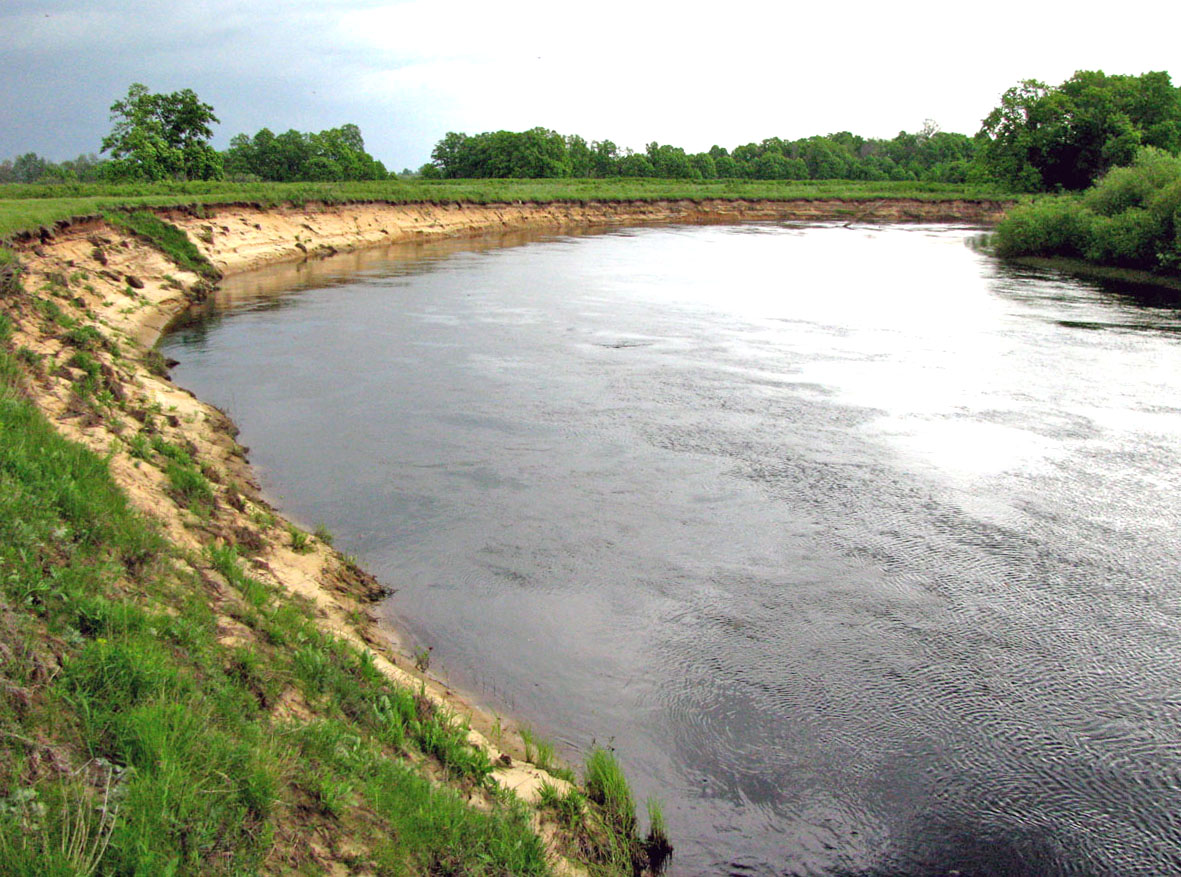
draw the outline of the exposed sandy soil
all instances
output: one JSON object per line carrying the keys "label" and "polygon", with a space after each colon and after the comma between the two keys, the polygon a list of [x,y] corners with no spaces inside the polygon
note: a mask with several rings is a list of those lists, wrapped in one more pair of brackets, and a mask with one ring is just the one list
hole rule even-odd
{"label": "exposed sandy soil", "polygon": [[838,220],[864,222],[957,222],[990,225],[1002,218],[1006,206],[996,202],[964,200],[933,202],[905,199],[875,201],[809,200],[782,201],[743,201],[721,200],[694,201],[489,204],[362,204],[265,209],[241,205],[202,209],[203,217],[188,211],[172,211],[161,215],[186,230],[206,255],[223,273],[238,273],[267,264],[404,241],[469,236],[516,229],[549,229],[676,222],[715,223],[760,220]]}
{"label": "exposed sandy soil", "polygon": [[[101,363],[103,388],[123,404],[100,413],[79,403],[70,386],[85,374],[65,365],[76,348],[63,341],[62,330],[28,313],[17,323],[14,342],[43,356],[33,390],[34,399],[65,435],[110,458],[113,476],[139,509],[157,521],[176,544],[202,558],[202,547],[214,541],[242,545],[253,574],[312,601],[325,628],[376,655],[377,664],[394,680],[417,687],[425,679],[388,631],[378,626],[371,607],[385,592],[373,578],[317,539],[305,554],[293,550],[285,521],[265,501],[228,417],[148,369],[143,358],[168,323],[209,288],[194,274],[183,272],[146,242],[100,222],[83,222],[20,244],[27,290],[57,289],[56,303],[69,315],[97,329],[107,341],[91,354]],[[678,222],[727,222],[776,219],[872,221],[950,221],[989,225],[1002,217],[1004,206],[985,201],[927,202],[906,200],[869,202],[815,201],[775,202],[710,201],[467,205],[457,204],[311,206],[265,209],[242,205],[161,212],[162,217],[183,228],[206,257],[225,274],[241,273],[264,265],[409,240],[481,235],[495,231]],[[162,470],[128,454],[124,439],[135,434],[150,416],[164,439],[189,450],[213,484],[217,505],[207,517],[198,517],[172,497]],[[471,718],[471,742],[486,748],[495,763],[504,753],[509,760],[494,773],[498,783],[533,801],[542,782],[565,785],[521,760],[521,739],[456,695],[443,681],[425,678],[428,694],[438,703]],[[214,570],[196,561],[215,603],[227,587]],[[226,642],[249,634],[227,615],[220,629]],[[281,702],[279,708],[298,716],[302,704]]]}

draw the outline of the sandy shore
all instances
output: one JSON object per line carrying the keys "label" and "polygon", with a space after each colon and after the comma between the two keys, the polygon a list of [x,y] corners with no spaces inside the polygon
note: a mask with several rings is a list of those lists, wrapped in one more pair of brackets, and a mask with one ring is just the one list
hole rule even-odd
{"label": "sandy shore", "polygon": [[[102,388],[121,404],[100,414],[78,405],[70,387],[85,373],[66,364],[76,348],[65,341],[61,327],[30,317],[16,327],[15,342],[42,356],[32,393],[36,402],[65,435],[110,458],[111,473],[139,509],[156,520],[176,544],[189,551],[215,611],[229,596],[228,584],[203,560],[203,546],[216,542],[243,546],[252,573],[312,602],[324,628],[375,654],[378,666],[395,680],[416,687],[425,683],[431,698],[471,720],[471,742],[487,749],[494,762],[507,755],[494,778],[530,801],[542,783],[563,784],[521,760],[521,740],[440,681],[421,674],[390,633],[379,625],[371,607],[385,592],[373,578],[318,539],[303,554],[293,549],[285,520],[265,501],[228,417],[149,369],[144,356],[172,320],[209,289],[197,275],[181,271],[148,243],[99,221],[72,224],[20,245],[27,289],[55,294],[62,310],[81,324],[93,326],[106,341],[92,355],[100,362]],[[185,230],[204,255],[228,277],[274,263],[328,256],[338,252],[407,241],[477,236],[494,232],[665,223],[738,222],[756,220],[836,220],[866,222],[958,222],[991,225],[1003,215],[1004,206],[992,202],[891,200],[870,202],[818,201],[707,201],[526,204],[366,204],[262,209],[247,205],[161,211],[159,215]],[[149,417],[164,439],[188,450],[214,486],[217,507],[206,517],[197,517],[172,497],[162,471],[128,454],[124,437],[134,436]],[[232,644],[246,635],[228,613],[219,613],[219,639]],[[280,707],[299,716],[307,707],[294,701]]]}

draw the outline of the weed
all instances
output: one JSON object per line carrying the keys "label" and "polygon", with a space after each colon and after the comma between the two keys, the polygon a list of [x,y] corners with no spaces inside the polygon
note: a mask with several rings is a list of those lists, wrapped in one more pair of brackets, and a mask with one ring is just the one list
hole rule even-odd
{"label": "weed", "polygon": [[128,454],[133,457],[145,461],[149,459],[152,450],[150,440],[148,436],[142,432],[138,432],[126,440],[126,445]]}
{"label": "weed", "polygon": [[334,536],[324,523],[319,523],[314,532],[315,538],[327,546],[332,546],[334,542]]}
{"label": "weed", "polygon": [[0,804],[0,859],[5,862],[4,873],[12,875],[35,875],[56,874],[82,877],[95,873],[109,844],[119,811],[118,793],[123,789],[112,786],[117,772],[113,768],[108,770],[101,792],[97,794],[74,777],[64,781],[20,789]]}
{"label": "weed", "polygon": [[273,513],[265,509],[257,509],[251,513],[251,521],[256,525],[264,529],[271,529],[275,527],[277,523],[277,518]]}
{"label": "weed", "polygon": [[564,793],[551,783],[545,782],[540,787],[537,805],[538,809],[551,811],[561,826],[570,831],[574,831],[582,827],[586,809],[586,797],[574,787]]}
{"label": "weed", "polygon": [[413,655],[414,665],[417,670],[422,673],[426,673],[429,669],[431,661],[431,654],[433,647],[427,647],[415,649]]}
{"label": "weed", "polygon": [[183,506],[191,509],[201,515],[207,514],[215,502],[213,489],[208,480],[194,467],[171,460],[167,460],[164,470],[170,484],[171,491],[175,499]]}
{"label": "weed", "polygon": [[292,549],[298,553],[309,553],[312,549],[311,539],[308,534],[290,523],[287,528]]}
{"label": "weed", "polygon": [[168,377],[169,371],[166,359],[159,350],[154,348],[147,351],[143,357],[144,366],[150,373],[159,377]]}

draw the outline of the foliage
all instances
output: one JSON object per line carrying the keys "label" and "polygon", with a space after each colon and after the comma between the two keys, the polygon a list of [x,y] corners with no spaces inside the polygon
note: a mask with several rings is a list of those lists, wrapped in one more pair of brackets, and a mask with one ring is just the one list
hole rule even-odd
{"label": "foliage", "polygon": [[1047,198],[1014,210],[997,228],[992,240],[997,254],[1004,256],[1042,255],[1074,257],[1105,265],[1174,272],[1181,268],[1181,158],[1155,148],[1141,148],[1131,166],[1113,169],[1082,196]]}
{"label": "foliage", "polygon": [[424,176],[450,179],[473,178],[632,177],[690,180],[709,179],[812,180],[835,179],[881,181],[927,180],[965,183],[978,144],[964,135],[941,132],[929,121],[918,134],[900,133],[892,140],[868,139],[845,132],[790,141],[774,138],[735,147],[732,153],[717,145],[704,153],[688,154],[683,148],[650,142],[643,153],[620,151],[611,140],[588,142],[578,135],[564,136],[548,129],[536,128],[523,132],[496,131],[475,135],[449,132],[432,151],[433,163],[423,168]]}
{"label": "foliage", "polygon": [[1079,71],[1055,89],[1035,80],[1025,80],[1005,92],[999,105],[983,120],[981,132],[984,142],[980,156],[981,170],[1005,185],[1019,191],[1082,190],[1112,167],[1129,164],[1140,146],[1153,146],[1174,154],[1181,150],[1181,89],[1173,87],[1168,72],[1150,72],[1139,76],[1107,75],[1100,71]]}
{"label": "foliage", "polygon": [[191,89],[165,94],[152,94],[142,83],[133,83],[126,96],[111,105],[112,132],[102,140],[102,151],[113,154],[106,171],[111,178],[155,181],[168,179],[191,180],[221,179],[222,159],[209,143],[212,133],[211,124],[218,122],[211,105],[202,102]]}
{"label": "foliage", "polygon": [[303,133],[293,129],[277,136],[267,128],[263,128],[252,137],[240,133],[232,139],[224,158],[226,171],[231,177],[284,182],[310,181],[314,182],[335,181],[385,180],[389,177],[385,167],[366,152],[361,131],[354,123],[316,133]]}
{"label": "foliage", "polygon": [[12,158],[0,162],[0,184],[17,183],[28,184],[42,182],[50,183],[85,182],[96,182],[104,178],[104,167],[106,163],[93,154],[81,154],[76,159],[55,163],[32,152]]}

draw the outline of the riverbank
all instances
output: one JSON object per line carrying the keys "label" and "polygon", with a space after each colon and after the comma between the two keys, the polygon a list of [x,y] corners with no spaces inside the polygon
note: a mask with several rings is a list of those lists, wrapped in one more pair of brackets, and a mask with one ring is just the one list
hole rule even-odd
{"label": "riverbank", "polygon": [[[312,535],[295,528],[265,502],[228,417],[172,384],[150,347],[171,320],[210,291],[210,281],[195,271],[181,269],[146,239],[102,220],[89,220],[26,236],[18,246],[25,296],[10,289],[3,303],[12,325],[10,346],[27,370],[22,389],[61,434],[106,459],[111,476],[135,508],[155,522],[212,607],[216,643],[221,649],[252,653],[268,645],[248,610],[255,591],[293,596],[304,605],[317,630],[354,648],[384,677],[412,690],[420,689],[434,709],[459,710],[472,717],[466,740],[485,755],[495,784],[526,801],[537,801],[546,785],[567,795],[563,781],[521,760],[524,747],[496,720],[459,701],[443,682],[424,677],[422,656],[406,656],[377,624],[370,607],[383,593],[383,587],[331,547],[327,534]],[[495,205],[310,205],[269,209],[238,205],[164,210],[159,216],[185,233],[201,256],[226,276],[270,264],[402,241],[479,235],[495,231],[674,222],[733,222],[760,219],[993,222],[999,206],[980,202],[688,202],[595,204]],[[320,709],[297,687],[280,688],[265,708],[280,720],[313,721]],[[324,819],[325,842],[309,853],[329,870],[349,855]]]}

